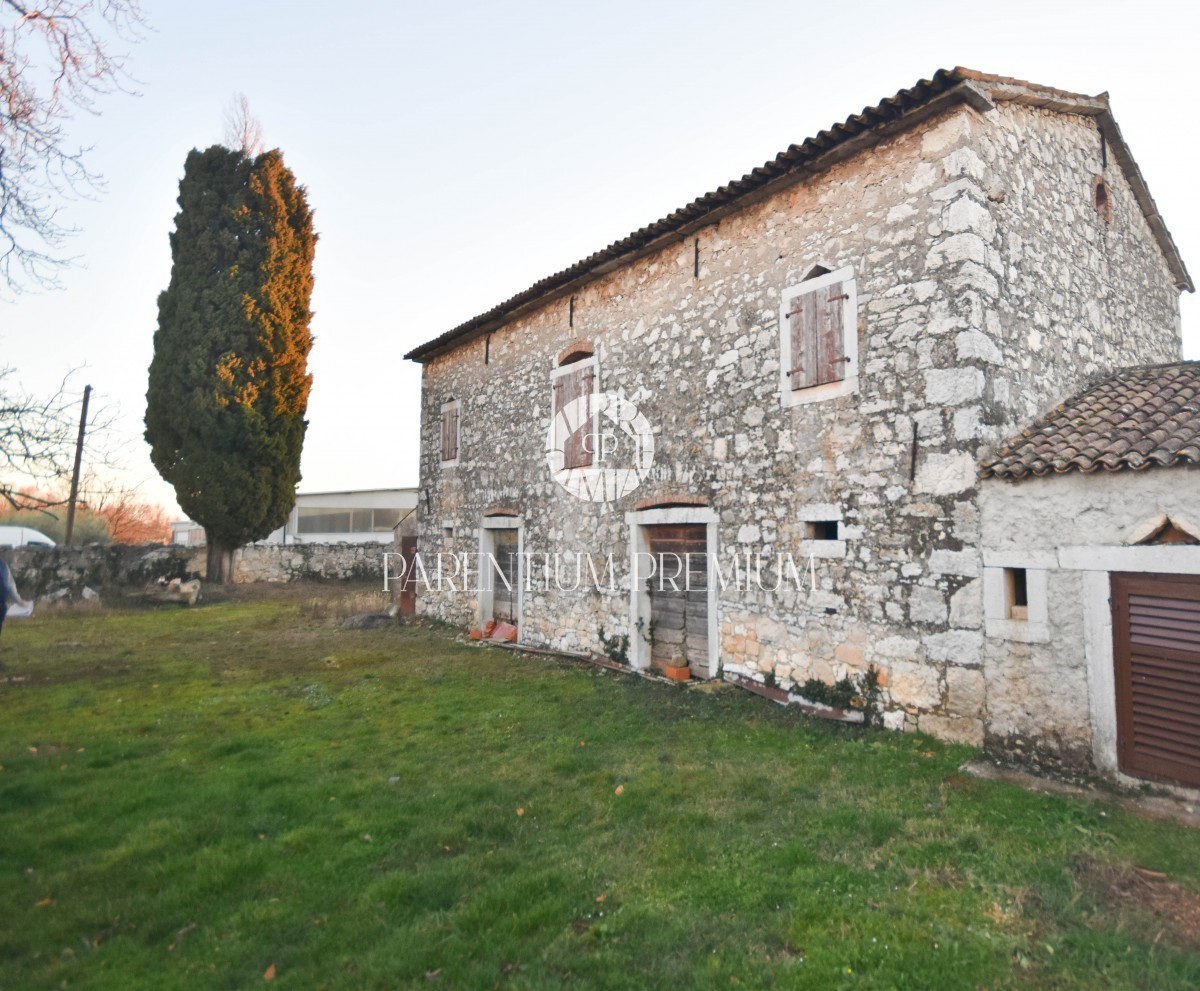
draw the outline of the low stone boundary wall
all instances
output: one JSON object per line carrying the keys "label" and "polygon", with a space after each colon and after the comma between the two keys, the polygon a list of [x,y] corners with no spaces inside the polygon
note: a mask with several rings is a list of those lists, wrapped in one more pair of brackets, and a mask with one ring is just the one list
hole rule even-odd
{"label": "low stone boundary wall", "polygon": [[[65,588],[77,591],[85,586],[95,589],[137,588],[162,579],[203,577],[206,563],[205,548],[176,545],[89,545],[85,546],[23,547],[4,552],[22,595],[38,597]],[[391,544],[336,544],[253,545],[238,551],[235,574],[237,583],[259,582],[336,581],[383,582],[383,554],[397,549]]]}
{"label": "low stone boundary wall", "polygon": [[197,577],[204,569],[204,557],[193,549],[172,545],[94,545],[85,546],[23,547],[4,552],[19,590],[25,598],[38,597],[65,588],[75,591],[87,586],[95,590],[143,586],[161,579]]}
{"label": "low stone boundary wall", "polygon": [[384,572],[383,554],[399,550],[394,544],[368,543],[361,544],[339,543],[327,544],[254,545],[239,550],[235,573],[237,582],[276,582],[336,580],[375,582],[382,588]]}

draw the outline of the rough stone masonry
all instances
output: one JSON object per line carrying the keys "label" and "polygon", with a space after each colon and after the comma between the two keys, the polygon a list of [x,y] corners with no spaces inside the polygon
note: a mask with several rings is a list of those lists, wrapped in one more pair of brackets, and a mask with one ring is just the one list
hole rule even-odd
{"label": "rough stone masonry", "polygon": [[[863,128],[783,181],[766,185],[659,244],[554,284],[539,297],[475,322],[412,353],[423,366],[420,552],[427,563],[435,554],[476,554],[491,512],[515,521],[525,553],[613,554],[619,586],[569,589],[538,581],[520,590],[521,641],[567,650],[601,650],[600,630],[639,637],[628,589],[631,512],[648,506],[704,507],[716,516],[714,553],[791,554],[817,588],[724,588],[715,594],[719,670],[792,685],[813,676],[827,681],[875,665],[884,673],[886,724],[979,744],[990,719],[984,670],[977,462],[982,453],[1098,374],[1123,365],[1179,358],[1178,294],[1188,279],[1110,119],[1105,101],[958,70],[939,76],[941,91],[875,109],[893,123]],[[557,361],[574,347],[594,354],[598,392],[619,393],[636,406],[654,431],[654,468],[631,493],[609,503],[580,500],[556,483],[545,457]],[[781,297],[813,272],[848,270],[856,285],[854,389],[823,401],[789,403],[781,386]],[[420,610],[463,626],[480,622],[481,596],[469,588],[421,590]],[[457,403],[457,457],[443,465],[443,408]],[[836,538],[814,537],[813,521],[836,521]]]}

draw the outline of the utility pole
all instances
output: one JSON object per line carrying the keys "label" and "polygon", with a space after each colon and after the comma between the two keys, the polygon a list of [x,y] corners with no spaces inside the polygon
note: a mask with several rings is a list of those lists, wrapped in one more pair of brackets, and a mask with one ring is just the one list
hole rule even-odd
{"label": "utility pole", "polygon": [[90,395],[92,388],[90,384],[85,386],[83,397],[81,414],[70,491],[64,544],[71,545],[72,539],[81,468],[82,455],[87,421],[87,417]]}

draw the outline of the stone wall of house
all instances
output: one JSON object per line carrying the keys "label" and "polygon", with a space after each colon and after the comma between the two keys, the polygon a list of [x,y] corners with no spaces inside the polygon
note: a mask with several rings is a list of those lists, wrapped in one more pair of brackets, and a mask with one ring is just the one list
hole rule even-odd
{"label": "stone wall of house", "polygon": [[[109,589],[135,589],[160,579],[201,577],[205,569],[205,549],[171,545],[93,545],[82,546],[24,547],[5,552],[19,588],[24,596],[41,596],[66,587],[77,592],[85,586],[98,591]],[[294,545],[254,545],[238,551],[235,576],[237,582],[356,581],[383,584],[383,553],[395,550],[392,545],[339,543]]]}
{"label": "stone wall of house", "polygon": [[[1116,770],[1114,717],[1110,574],[1116,572],[1200,574],[1200,545],[1137,545],[1167,518],[1200,531],[1200,468],[1182,466],[1138,471],[1071,473],[1019,480],[986,479],[980,486],[981,540],[987,594],[983,664],[987,688],[987,737],[992,749],[1045,756],[1078,766],[1093,766],[1108,771]],[[1003,592],[1004,568],[1024,568],[1028,577],[1029,617],[1017,622],[1006,618]]]}
{"label": "stone wall of house", "polygon": [[[1111,224],[1091,208],[1100,141],[1091,120],[1005,103],[985,114],[959,106],[722,219],[699,233],[700,271],[695,277],[693,238],[629,263],[560,298],[426,363],[423,383],[421,548],[423,555],[477,552],[484,513],[497,506],[520,512],[525,552],[616,553],[619,585],[631,533],[623,513],[648,503],[699,500],[719,513],[718,554],[749,551],[808,558],[804,519],[838,518],[841,532],[813,563],[817,592],[726,589],[718,599],[718,627],[723,669],[788,682],[853,673],[875,663],[887,675],[888,724],[981,743],[987,722],[976,465],[980,452],[1083,385],[1093,371],[1179,356],[1177,292],[1122,176],[1109,169],[1115,207]],[[545,461],[553,366],[573,339],[595,347],[601,391],[623,393],[654,426],[655,470],[633,493],[614,503],[581,502],[556,484]],[[810,405],[784,406],[779,391],[780,295],[817,267],[852,268],[858,284],[858,392]],[[599,649],[599,630],[631,632],[628,591],[532,589],[522,594],[522,640],[567,649]],[[477,600],[469,591],[442,589],[421,593],[420,609],[464,626],[476,621]],[[459,460],[453,468],[440,464],[440,409],[451,398],[461,402]]]}

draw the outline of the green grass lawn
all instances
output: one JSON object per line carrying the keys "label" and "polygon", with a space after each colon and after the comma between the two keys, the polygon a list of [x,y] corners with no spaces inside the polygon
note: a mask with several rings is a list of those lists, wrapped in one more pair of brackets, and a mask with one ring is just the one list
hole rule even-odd
{"label": "green grass lawn", "polygon": [[861,988],[884,989],[1200,988],[1200,834],[1172,824],[1139,819],[1106,802],[1084,803],[966,777],[957,768],[972,752],[919,737],[822,724],[734,689],[690,691],[566,662],[462,645],[431,629],[344,631],[287,601],[44,617],[5,625],[0,686],[0,990],[22,989],[393,988]]}

